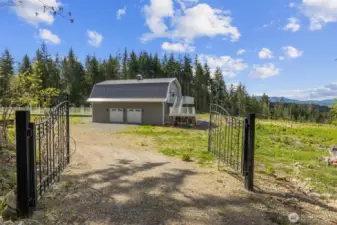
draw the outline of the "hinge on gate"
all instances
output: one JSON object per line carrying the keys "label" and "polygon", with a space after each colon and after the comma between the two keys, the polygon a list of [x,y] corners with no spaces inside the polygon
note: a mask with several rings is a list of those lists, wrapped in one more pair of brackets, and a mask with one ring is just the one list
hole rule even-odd
{"label": "hinge on gate", "polygon": [[28,128],[27,132],[27,136],[30,137],[34,136],[33,135],[33,130],[29,128]]}

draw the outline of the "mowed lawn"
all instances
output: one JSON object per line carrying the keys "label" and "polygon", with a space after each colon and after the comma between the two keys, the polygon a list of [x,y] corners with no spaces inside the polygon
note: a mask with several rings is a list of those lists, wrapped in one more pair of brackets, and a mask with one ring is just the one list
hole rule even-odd
{"label": "mowed lawn", "polygon": [[[337,128],[329,125],[301,124],[278,121],[256,120],[256,146],[255,158],[256,172],[288,180],[294,179],[303,181],[313,189],[321,193],[331,193],[336,199],[337,195],[337,169],[327,165],[321,158],[329,156],[328,150],[333,144],[337,144]],[[167,155],[180,157],[183,160],[192,160],[203,166],[211,165],[217,160],[214,156],[208,153],[208,130],[203,130],[187,129],[167,127],[143,126],[139,126],[130,128],[122,133],[126,134],[149,138],[157,150]],[[204,115],[200,118],[206,119],[208,115]],[[145,142],[140,145],[147,145]]]}

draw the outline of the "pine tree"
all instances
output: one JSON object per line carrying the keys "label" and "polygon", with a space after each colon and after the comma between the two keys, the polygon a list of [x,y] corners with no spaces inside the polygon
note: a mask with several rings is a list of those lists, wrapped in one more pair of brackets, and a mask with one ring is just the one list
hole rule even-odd
{"label": "pine tree", "polygon": [[9,91],[10,80],[14,75],[14,60],[11,54],[8,49],[5,49],[0,58],[0,96],[4,96],[7,95],[8,89]]}
{"label": "pine tree", "polygon": [[86,100],[87,96],[85,85],[85,74],[84,69],[82,65],[77,59],[72,49],[71,48],[68,54],[68,57],[63,60],[62,65],[62,76],[65,80],[67,85],[66,90],[66,91],[69,95],[69,99],[74,105],[78,106],[85,103],[85,98]]}
{"label": "pine tree", "polygon": [[25,54],[22,60],[22,61],[19,66],[19,73],[23,74],[27,71],[31,73],[32,71],[32,66],[30,60],[30,59],[27,54]]}
{"label": "pine tree", "polygon": [[152,71],[152,75],[151,78],[161,78],[163,77],[163,73],[161,65],[161,63],[157,54],[156,53],[153,59],[151,73]]}
{"label": "pine tree", "polygon": [[[180,80],[182,87],[183,94],[187,96],[194,96],[194,91],[193,93],[194,85],[193,68],[191,63],[192,63],[191,59],[189,56],[185,55],[183,59],[183,65],[182,72],[180,78]],[[171,58],[170,59],[171,61]]]}
{"label": "pine tree", "polygon": [[207,112],[209,110],[210,94],[209,89],[210,91],[210,80],[211,74],[210,76],[210,71],[209,67],[207,63],[205,63],[204,66],[204,70],[202,86],[203,97],[202,102],[202,110],[203,112]]}
{"label": "pine tree", "polygon": [[218,66],[214,74],[214,79],[211,80],[211,87],[212,103],[220,105],[224,107],[224,108],[228,108],[227,104],[225,107],[225,100],[226,86],[224,81],[222,72],[220,68]]}
{"label": "pine tree", "polygon": [[123,57],[122,66],[122,79],[128,79],[128,56],[127,49],[125,49]]}
{"label": "pine tree", "polygon": [[133,50],[130,55],[130,58],[128,62],[128,74],[127,78],[130,79],[135,79],[137,75],[140,71],[139,72],[139,67],[138,63],[137,56]]}
{"label": "pine tree", "polygon": [[200,62],[199,61],[197,56],[196,56],[194,64],[195,72],[195,90],[196,108],[199,113],[203,108],[203,100],[202,102],[203,94],[203,89],[204,73],[203,68]]}

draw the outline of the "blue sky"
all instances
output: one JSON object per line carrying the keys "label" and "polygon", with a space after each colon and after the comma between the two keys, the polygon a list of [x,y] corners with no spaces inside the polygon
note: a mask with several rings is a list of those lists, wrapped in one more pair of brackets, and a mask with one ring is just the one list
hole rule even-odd
{"label": "blue sky", "polygon": [[[49,51],[53,54],[66,55],[71,46],[82,61],[88,53],[102,58],[122,52],[125,47],[139,51],[144,50],[162,55],[168,53],[198,55],[202,61],[208,62],[213,70],[217,65],[223,69],[226,83],[244,83],[251,94],[267,93],[272,96],[282,96],[300,99],[321,99],[337,97],[337,64],[334,60],[337,56],[337,0],[249,0],[115,0],[111,1],[95,0],[74,1],[62,0],[22,0],[24,5],[13,7],[0,7],[0,26],[2,31],[0,37],[0,50],[8,48],[18,62],[25,53],[32,56],[43,41],[47,43]],[[75,21],[72,25],[68,20],[58,16],[54,17],[51,13],[42,11],[41,2],[51,6],[63,6],[66,11],[71,11]],[[0,0],[1,5],[8,0]],[[35,11],[40,14],[35,17]]]}

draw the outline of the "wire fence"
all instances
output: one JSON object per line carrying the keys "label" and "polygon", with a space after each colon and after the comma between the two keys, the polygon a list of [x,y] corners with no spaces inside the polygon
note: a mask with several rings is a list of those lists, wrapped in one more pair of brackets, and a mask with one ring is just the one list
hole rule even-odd
{"label": "wire fence", "polygon": [[318,127],[327,126],[336,127],[336,124],[334,124],[329,121],[320,122],[320,123],[304,119],[299,119],[295,120],[294,118],[288,117],[284,117],[280,118],[275,116],[274,117],[269,115],[260,114],[256,114],[257,122],[259,124],[264,124],[277,125],[284,126],[292,128],[307,126],[314,127],[312,126]]}
{"label": "wire fence", "polygon": [[[11,111],[13,112],[17,110],[26,110],[30,111],[31,115],[43,115],[51,109],[47,108],[46,108],[38,106],[31,106],[29,107],[13,107]],[[70,115],[87,116],[92,116],[92,107],[89,107],[81,106],[79,107],[73,107],[69,108],[70,112]],[[6,108],[2,107],[0,107],[0,113],[6,110]]]}

